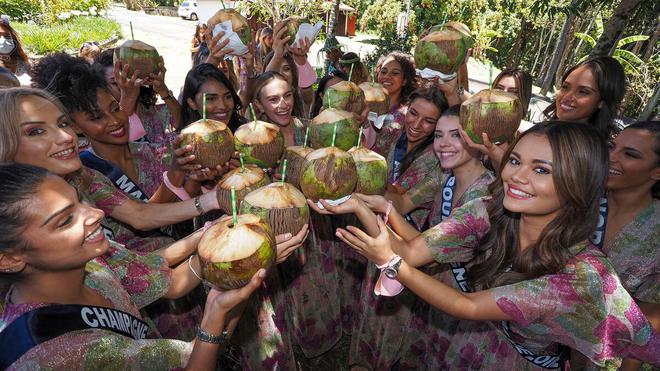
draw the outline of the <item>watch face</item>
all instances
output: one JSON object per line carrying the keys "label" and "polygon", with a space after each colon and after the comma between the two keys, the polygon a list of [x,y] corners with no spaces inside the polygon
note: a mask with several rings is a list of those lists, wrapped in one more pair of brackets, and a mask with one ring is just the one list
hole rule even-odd
{"label": "watch face", "polygon": [[388,267],[384,269],[384,273],[387,277],[391,279],[395,279],[398,273],[396,269],[392,267]]}

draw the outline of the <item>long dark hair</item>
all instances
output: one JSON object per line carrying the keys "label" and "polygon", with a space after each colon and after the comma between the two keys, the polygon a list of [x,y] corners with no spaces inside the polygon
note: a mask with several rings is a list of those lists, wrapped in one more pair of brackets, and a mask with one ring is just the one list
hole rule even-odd
{"label": "long dark hair", "polygon": [[[254,88],[252,98],[251,96],[251,101],[258,100],[261,91],[265,85],[274,79],[280,79],[288,83],[288,81],[285,76],[275,71],[267,71],[260,75],[256,80],[254,84]],[[294,86],[292,90],[294,97],[294,106],[292,112],[292,116],[297,117],[301,117],[302,111],[302,103],[298,94],[297,93],[297,88]],[[295,65],[293,68],[295,69]]]}
{"label": "long dark hair", "polygon": [[[598,88],[598,92],[603,103],[602,107],[598,108],[589,120],[589,123],[604,134],[611,137],[619,131],[618,127],[614,124],[614,119],[618,114],[620,105],[624,97],[626,82],[625,73],[620,63],[615,58],[604,56],[589,59],[571,68],[564,73],[561,80],[562,84],[573,71],[583,66],[589,68],[595,76]],[[543,112],[546,116],[556,120],[556,99]]]}
{"label": "long dark hair", "polygon": [[502,70],[498,76],[493,80],[492,86],[495,87],[499,82],[502,78],[510,76],[515,80],[519,91],[518,96],[523,106],[523,112],[526,113],[527,112],[532,93],[532,78],[530,74],[526,71],[519,68],[508,69]]}
{"label": "long dark hair", "polygon": [[30,65],[30,61],[28,56],[23,47],[23,43],[20,36],[14,29],[10,24],[9,20],[3,19],[0,21],[0,25],[1,25],[7,29],[15,45],[15,49],[9,54],[9,61],[6,62],[6,67],[13,73],[18,73],[17,69],[19,66],[19,62],[23,62],[29,71]]}
{"label": "long dark hair", "polygon": [[[505,153],[497,180],[489,186],[492,199],[488,206],[490,229],[474,252],[468,279],[474,285],[486,288],[500,286],[558,272],[573,255],[570,248],[588,239],[597,224],[599,216],[599,200],[604,191],[608,172],[608,152],[604,135],[591,126],[555,121],[536,125],[518,137]],[[552,179],[562,205],[557,215],[542,231],[537,241],[521,252],[519,236],[520,214],[508,211],[503,207],[504,191],[501,174],[517,144],[525,137],[531,135],[545,136],[548,140],[553,154]]]}
{"label": "long dark hair", "polygon": [[181,116],[183,125],[182,128],[197,120],[201,119],[201,115],[195,110],[190,107],[187,102],[189,98],[193,100],[201,88],[203,84],[210,80],[215,80],[225,86],[231,93],[234,106],[228,125],[232,132],[236,130],[239,126],[246,122],[245,118],[241,116],[239,112],[242,107],[241,101],[231,82],[227,77],[220,69],[213,65],[208,63],[202,63],[192,68],[186,76],[181,98],[182,105]]}
{"label": "long dark hair", "polygon": [[403,73],[404,83],[401,89],[400,100],[399,104],[403,105],[410,102],[410,95],[414,90],[418,88],[418,81],[415,64],[413,58],[410,54],[399,51],[393,51],[384,56],[381,56],[378,61],[376,67],[376,74],[380,73],[380,71],[384,63],[387,59],[392,58],[400,64]]}
{"label": "long dark hair", "polygon": [[[433,86],[426,88],[421,88],[414,91],[410,94],[407,100],[411,103],[417,99],[424,99],[434,104],[441,114],[448,108],[448,104],[444,95],[440,90]],[[425,139],[406,154],[401,162],[399,174],[403,174],[409,167],[429,146],[433,144],[434,138],[434,134],[432,131]],[[401,135],[405,135],[405,132]]]}
{"label": "long dark hair", "polygon": [[[660,166],[660,121],[638,121],[626,127],[625,130],[631,129],[642,130],[649,132],[654,137],[656,142],[655,145],[654,150],[657,160],[655,165]],[[660,199],[660,181],[656,181],[651,190],[652,195],[656,199]]]}
{"label": "long dark hair", "polygon": [[[103,51],[96,57],[93,64],[95,68],[101,72],[104,77],[105,75],[105,69],[114,67],[114,47]],[[140,86],[140,92],[138,98],[139,103],[148,108],[154,106],[157,102],[157,95],[153,87],[149,86]]]}
{"label": "long dark hair", "polygon": [[327,85],[329,81],[334,78],[338,78],[342,80],[348,80],[348,76],[343,72],[339,70],[336,70],[326,75],[320,79],[316,90],[314,96],[313,104],[310,110],[310,118],[313,118],[318,115],[321,109],[323,104],[322,100],[322,95],[326,91]]}

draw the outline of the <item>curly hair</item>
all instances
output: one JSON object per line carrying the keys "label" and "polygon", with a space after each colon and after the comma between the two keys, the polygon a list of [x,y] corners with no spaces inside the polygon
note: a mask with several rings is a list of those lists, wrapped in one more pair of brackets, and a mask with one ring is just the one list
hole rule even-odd
{"label": "curly hair", "polygon": [[97,99],[97,90],[102,89],[109,92],[109,87],[103,75],[82,58],[78,57],[73,57],[65,53],[55,53],[40,59],[33,67],[30,73],[33,87],[44,89],[58,98],[70,114],[77,112],[94,112],[99,110]]}
{"label": "curly hair", "polygon": [[381,56],[378,61],[376,67],[376,74],[380,73],[380,71],[385,61],[390,58],[393,58],[401,67],[403,75],[404,83],[401,89],[400,100],[400,104],[403,105],[409,102],[409,96],[414,90],[418,88],[418,80],[414,60],[410,54],[399,51],[393,51],[384,56]]}

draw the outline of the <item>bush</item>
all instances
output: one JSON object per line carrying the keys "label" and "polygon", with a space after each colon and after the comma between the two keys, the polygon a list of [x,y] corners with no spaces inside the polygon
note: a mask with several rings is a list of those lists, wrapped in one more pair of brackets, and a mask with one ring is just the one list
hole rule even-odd
{"label": "bush", "polygon": [[9,16],[11,20],[21,22],[36,18],[41,12],[41,6],[38,0],[0,0],[0,14],[5,14]]}
{"label": "bush", "polygon": [[97,11],[108,8],[110,4],[110,0],[45,0],[45,11],[43,15],[43,21],[47,24],[52,24],[58,22],[58,15],[63,12],[80,11],[88,11],[93,7],[95,7]]}
{"label": "bush", "polygon": [[363,31],[369,30],[374,31],[382,29],[393,24],[396,25],[398,15],[401,11],[402,7],[401,1],[395,0],[376,0],[373,4],[368,7],[360,19],[360,26]]}
{"label": "bush", "polygon": [[100,17],[76,17],[68,21],[49,26],[32,25],[23,23],[18,23],[14,25],[16,29],[21,35],[26,48],[32,54],[42,55],[52,52],[62,51],[73,53],[77,51],[84,41],[96,41],[100,42],[105,41],[115,36],[121,36],[121,28],[119,24],[112,20]]}

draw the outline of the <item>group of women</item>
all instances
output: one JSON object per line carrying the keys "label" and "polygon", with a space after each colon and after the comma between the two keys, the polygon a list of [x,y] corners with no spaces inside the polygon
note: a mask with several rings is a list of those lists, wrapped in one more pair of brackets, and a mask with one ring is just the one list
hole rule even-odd
{"label": "group of women", "polygon": [[[660,366],[660,290],[658,248],[660,237],[660,122],[637,122],[622,130],[613,124],[626,87],[622,66],[612,57],[593,58],[567,70],[544,122],[537,123],[508,143],[474,143],[460,127],[460,102],[469,97],[461,78],[446,82],[419,79],[411,55],[397,51],[381,57],[375,67],[376,80],[390,94],[391,106],[383,127],[375,130],[363,114],[354,114],[368,133],[364,143],[387,159],[387,191],[381,196],[357,194],[339,205],[309,203],[312,220],[297,234],[277,235],[277,267],[257,273],[245,288],[222,292],[200,286],[197,244],[206,227],[229,210],[219,210],[214,184],[236,161],[209,169],[197,164],[189,146],[180,146],[179,131],[200,118],[204,103],[207,117],[225,122],[233,131],[247,121],[246,106],[252,103],[260,119],[279,125],[286,146],[303,145],[306,122],[323,108],[320,103],[326,88],[349,77],[341,69],[359,61],[355,54],[338,59],[340,66],[321,78],[314,92],[307,54],[311,41],[290,47],[283,23],[261,33],[266,44],[251,43],[248,54],[230,59],[221,36],[200,29],[192,66],[178,100],[164,83],[165,68],[141,81],[128,74],[129,67],[112,63],[112,51],[104,51],[93,62],[59,53],[39,59],[30,70],[33,87],[0,88],[0,311],[0,344],[10,344],[25,333],[44,333],[0,350],[2,366],[14,369],[114,368],[119,369],[386,369],[635,369]],[[526,109],[531,96],[531,76],[520,68],[501,72],[492,87],[516,94]],[[42,319],[68,315],[86,320],[88,326],[67,328]],[[122,331],[123,318],[134,324],[131,331]],[[278,169],[268,169],[278,179]]]}

